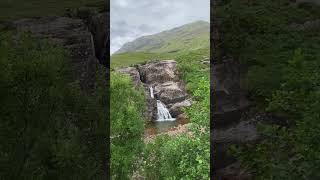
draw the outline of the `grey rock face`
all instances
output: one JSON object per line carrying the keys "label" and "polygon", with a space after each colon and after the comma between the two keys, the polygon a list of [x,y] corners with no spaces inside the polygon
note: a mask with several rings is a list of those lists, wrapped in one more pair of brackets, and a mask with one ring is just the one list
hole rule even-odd
{"label": "grey rock face", "polygon": [[229,145],[238,145],[257,142],[259,138],[255,121],[249,119],[243,119],[243,116],[249,107],[249,102],[246,96],[246,81],[245,77],[246,69],[237,62],[230,58],[221,63],[213,65],[213,71],[211,79],[213,96],[213,104],[214,110],[212,114],[211,126],[213,129],[212,147],[214,150],[214,175],[216,179],[245,179],[250,177],[247,173],[241,174],[242,170],[240,167],[234,167],[234,163],[238,163],[233,155],[228,153]]}
{"label": "grey rock face", "polygon": [[177,81],[179,80],[177,75],[176,62],[177,61],[171,60],[166,60],[162,61],[153,63],[149,63],[144,65],[139,66],[138,68],[142,77],[142,81],[143,81],[147,84],[163,83],[169,81]]}
{"label": "grey rock face", "polygon": [[175,117],[177,117],[181,114],[183,113],[182,110],[183,108],[191,106],[191,101],[189,100],[184,100],[186,101],[179,102],[171,106],[171,108],[169,110],[171,115]]}
{"label": "grey rock face", "polygon": [[95,47],[95,52],[96,56],[99,60],[100,64],[102,64],[105,66],[107,66],[107,61],[106,63],[107,57],[107,45],[109,38],[107,34],[109,27],[107,24],[107,18],[109,15],[109,14],[105,12],[92,16],[89,24],[89,28],[93,36],[94,43]]}
{"label": "grey rock face", "polygon": [[35,19],[21,19],[13,22],[14,27],[16,28],[18,32],[30,32],[36,37],[42,39],[47,39],[49,40],[58,46],[66,48],[70,51],[72,67],[74,69],[74,73],[75,80],[79,80],[81,88],[86,91],[94,89],[95,83],[95,73],[97,62],[95,55],[95,51],[94,47],[93,38],[86,25],[81,19],[76,19],[64,17],[45,17],[47,18]]}
{"label": "grey rock face", "polygon": [[187,94],[182,83],[178,82],[169,81],[164,83],[158,84],[155,85],[155,91],[156,97],[164,103],[168,105],[169,104],[177,103],[182,101],[187,98]]}
{"label": "grey rock face", "polygon": [[242,113],[249,107],[249,103],[246,97],[246,93],[245,80],[241,71],[243,71],[241,66],[235,61],[230,59],[230,60],[222,64],[214,65],[211,80],[212,85],[213,89],[212,89],[214,96],[214,104],[212,104],[214,108],[214,112],[212,113],[213,125],[212,127],[226,126],[236,121],[240,120]]}

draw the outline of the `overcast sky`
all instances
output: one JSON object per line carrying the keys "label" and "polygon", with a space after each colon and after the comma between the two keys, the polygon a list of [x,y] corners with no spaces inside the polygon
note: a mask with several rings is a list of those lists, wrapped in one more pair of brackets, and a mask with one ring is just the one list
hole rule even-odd
{"label": "overcast sky", "polygon": [[111,0],[111,13],[110,20],[111,30],[110,34],[111,38],[111,43],[110,48],[111,54],[120,49],[123,44],[145,35],[149,35],[176,27],[185,24],[199,20],[204,20],[209,22],[210,18],[210,0]]}

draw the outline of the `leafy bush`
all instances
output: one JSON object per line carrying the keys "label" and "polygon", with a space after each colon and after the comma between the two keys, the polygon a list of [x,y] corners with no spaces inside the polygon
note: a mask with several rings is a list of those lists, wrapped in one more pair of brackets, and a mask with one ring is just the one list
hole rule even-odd
{"label": "leafy bush", "polygon": [[289,0],[267,1],[259,0],[253,1],[230,0],[232,1],[218,1],[218,5],[216,9],[216,15],[219,20],[219,26],[226,51],[244,64],[248,66],[249,89],[252,95],[264,98],[270,97],[274,90],[279,89],[287,62],[291,57],[294,50],[300,48],[309,51],[309,46],[318,46],[316,42],[320,40],[314,31],[301,31],[293,27],[292,24],[300,24],[306,21],[320,18],[320,16],[298,6]]}
{"label": "leafy bush", "polygon": [[0,157],[1,179],[99,179],[103,177],[104,171],[104,157],[100,153],[106,149],[104,139],[106,135],[104,104],[100,96],[95,94],[89,95],[83,94],[79,89],[79,85],[72,81],[71,70],[68,53],[62,49],[54,46],[49,43],[35,40],[30,35],[24,34],[14,38],[10,33],[2,33],[0,37],[0,115],[1,119],[0,124]]}
{"label": "leafy bush", "polygon": [[232,152],[253,175],[257,179],[320,179],[319,155],[320,151],[319,140],[319,97],[320,77],[319,73],[320,61],[320,35],[313,30],[294,28],[293,24],[299,24],[320,18],[319,14],[314,10],[320,8],[315,5],[311,8],[304,5],[298,5],[288,0],[268,1],[248,1],[233,0],[226,2],[219,1],[218,16],[222,17],[220,24],[227,52],[239,59],[248,66],[248,77],[252,101],[256,103],[262,99],[267,111],[276,114],[281,114],[287,122],[281,122],[264,124],[259,124],[259,129],[262,135],[262,139],[260,143],[253,145],[248,145],[236,148],[232,148]]}
{"label": "leafy bush", "polygon": [[144,122],[143,113],[145,110],[145,100],[144,95],[142,90],[137,90],[133,88],[132,82],[129,76],[123,75],[113,72],[111,74],[110,93],[111,99],[110,103],[111,137],[111,172],[112,178],[121,179],[129,179],[134,171],[134,164],[142,151],[143,145],[142,137],[144,130]]}
{"label": "leafy bush", "polygon": [[320,103],[319,98],[320,76],[318,72],[320,65],[320,61],[308,61],[305,59],[301,49],[296,50],[292,60],[289,61],[281,88],[275,92],[269,102],[268,110],[272,112],[283,112],[287,114],[291,128],[283,127],[272,124],[261,124],[260,126],[263,137],[263,141],[254,147],[250,146],[242,147],[240,151],[236,150],[236,155],[258,179],[320,179],[319,168],[320,170],[319,162],[320,146],[319,135],[320,131],[319,126],[320,111],[319,107]]}

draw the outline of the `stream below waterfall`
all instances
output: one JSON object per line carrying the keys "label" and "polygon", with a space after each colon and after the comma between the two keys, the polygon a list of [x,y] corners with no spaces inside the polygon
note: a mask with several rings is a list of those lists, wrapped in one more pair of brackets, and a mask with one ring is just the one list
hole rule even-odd
{"label": "stream below waterfall", "polygon": [[145,134],[146,136],[158,134],[160,133],[167,132],[171,130],[179,125],[181,125],[189,123],[189,120],[184,118],[182,119],[183,118],[172,121],[150,121],[146,123],[145,128]]}

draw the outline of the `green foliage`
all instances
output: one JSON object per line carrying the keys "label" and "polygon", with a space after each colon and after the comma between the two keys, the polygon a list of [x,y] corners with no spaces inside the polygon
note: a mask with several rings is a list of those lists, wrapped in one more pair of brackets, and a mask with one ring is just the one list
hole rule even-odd
{"label": "green foliage", "polygon": [[262,135],[262,140],[258,144],[232,148],[231,152],[240,160],[245,167],[249,169],[256,179],[320,179],[319,153],[320,155],[319,133],[320,103],[319,99],[320,76],[319,72],[320,62],[320,35],[311,29],[299,29],[292,27],[293,23],[300,24],[309,20],[320,19],[319,13],[314,13],[320,8],[315,5],[311,8],[305,5],[298,5],[287,0],[269,1],[249,1],[231,0],[220,4],[218,15],[222,16],[221,27],[227,51],[239,59],[248,66],[248,76],[252,100],[256,101],[263,99],[266,106],[266,110],[272,113],[281,115],[287,122],[278,122],[281,126],[274,123],[260,124],[259,129]]}
{"label": "green foliage", "polygon": [[210,148],[209,133],[208,131],[200,135],[198,134],[193,137],[189,135],[185,134],[178,135],[177,137],[160,136],[152,143],[147,145],[147,147],[145,151],[146,161],[144,166],[147,178],[150,179],[208,179],[210,166],[209,167],[210,152]]}
{"label": "green foliage", "polygon": [[81,92],[78,84],[72,81],[71,70],[69,62],[69,57],[67,52],[48,43],[36,40],[25,34],[14,39],[9,33],[3,33],[0,37],[0,115],[1,119],[0,124],[0,153],[1,179],[101,179],[103,175],[103,157],[100,153],[106,149],[103,139],[106,137],[107,129],[105,125],[105,117],[103,97],[96,94],[88,95]]}
{"label": "green foliage", "polygon": [[313,31],[307,31],[295,29],[291,24],[299,24],[309,20],[318,19],[320,16],[307,9],[298,6],[289,0],[267,1],[260,0],[256,1],[248,1],[233,0],[229,1],[219,1],[216,15],[219,17],[219,26],[227,53],[231,54],[242,62],[248,66],[249,89],[254,96],[258,96],[264,98],[268,97],[280,86],[287,62],[291,57],[294,50],[300,48],[310,55],[315,53],[315,49],[319,48],[319,36]]}
{"label": "green foliage", "polygon": [[110,113],[111,127],[110,125],[111,133],[111,172],[112,178],[119,179],[129,179],[134,171],[134,164],[142,151],[143,145],[142,137],[144,130],[143,126],[144,126],[143,112],[145,111],[145,100],[143,90],[137,90],[133,88],[132,82],[129,76],[123,75],[113,72],[111,73],[110,94]]}
{"label": "green foliage", "polygon": [[193,101],[191,107],[186,109],[185,111],[192,123],[188,126],[189,132],[175,136],[158,136],[155,141],[155,142],[147,144],[145,151],[145,159],[144,170],[147,178],[152,179],[209,179],[210,163],[210,129],[209,125],[210,119],[210,94],[209,71],[209,65],[200,64],[200,61],[209,57],[208,50],[204,49],[203,50],[186,53],[178,57],[179,71],[181,72],[183,80],[187,83],[188,90],[192,95]]}

